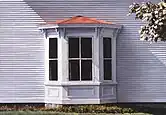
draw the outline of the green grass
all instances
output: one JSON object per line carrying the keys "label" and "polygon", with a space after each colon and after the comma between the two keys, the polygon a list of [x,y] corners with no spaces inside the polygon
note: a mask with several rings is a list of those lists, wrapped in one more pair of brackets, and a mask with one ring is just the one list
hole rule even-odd
{"label": "green grass", "polygon": [[134,113],[128,114],[130,113],[121,114],[117,114],[109,113],[111,114],[107,113],[65,113],[61,112],[47,111],[2,111],[1,110],[0,115],[150,115],[152,114],[138,113]]}

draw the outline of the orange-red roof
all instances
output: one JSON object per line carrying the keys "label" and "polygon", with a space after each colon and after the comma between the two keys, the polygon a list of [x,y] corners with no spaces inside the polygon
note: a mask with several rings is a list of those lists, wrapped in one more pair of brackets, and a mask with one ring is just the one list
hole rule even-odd
{"label": "orange-red roof", "polygon": [[55,21],[57,22],[49,23],[50,24],[113,24],[111,22],[107,22],[103,20],[98,20],[94,18],[91,18],[83,16],[75,16],[73,17],[68,19],[60,20]]}

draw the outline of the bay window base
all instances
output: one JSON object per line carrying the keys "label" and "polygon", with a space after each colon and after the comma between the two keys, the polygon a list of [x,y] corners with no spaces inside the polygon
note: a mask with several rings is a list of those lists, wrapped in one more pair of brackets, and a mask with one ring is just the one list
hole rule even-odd
{"label": "bay window base", "polygon": [[98,104],[111,103],[115,103],[117,102],[116,91],[116,84],[114,83],[95,83],[93,84],[86,85],[70,84],[66,85],[68,84],[63,85],[57,84],[52,85],[47,84],[45,87],[45,101],[46,105],[50,105],[54,107],[54,105],[73,104]]}
{"label": "bay window base", "polygon": [[113,103],[117,103],[116,99],[78,99],[70,100],[66,99],[68,100],[60,100],[59,102],[59,100],[55,102],[48,102],[50,101],[46,102],[46,107],[52,108],[61,106],[62,105],[71,104],[69,105],[74,104],[78,104],[76,105],[81,104],[100,104]]}

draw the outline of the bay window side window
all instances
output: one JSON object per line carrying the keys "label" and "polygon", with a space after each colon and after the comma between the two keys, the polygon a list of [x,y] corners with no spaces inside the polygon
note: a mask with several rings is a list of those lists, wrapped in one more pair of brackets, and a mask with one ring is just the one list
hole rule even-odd
{"label": "bay window side window", "polygon": [[103,57],[104,71],[104,80],[112,80],[112,44],[111,40],[113,39],[104,37],[103,40]]}
{"label": "bay window side window", "polygon": [[49,38],[49,80],[52,81],[57,81],[58,79],[58,63],[57,60],[58,62],[57,57],[57,38]]}

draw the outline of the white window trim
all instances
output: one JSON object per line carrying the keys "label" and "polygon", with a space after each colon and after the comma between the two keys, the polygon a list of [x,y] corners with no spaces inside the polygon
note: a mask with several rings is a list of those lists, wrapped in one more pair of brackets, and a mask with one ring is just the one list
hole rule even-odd
{"label": "white window trim", "polygon": [[[100,49],[100,54],[101,52],[100,57],[101,55],[100,59],[101,57],[100,63],[102,63],[101,66],[101,73],[100,78],[101,76],[101,82],[104,83],[112,83],[117,84],[116,77],[116,39],[119,32],[119,29],[116,29],[116,31],[114,30],[112,34],[111,34],[107,32],[103,33],[105,32],[101,32],[100,35],[100,46],[101,44]],[[104,65],[103,61],[104,63],[103,50],[103,38],[107,38],[105,37],[110,38],[111,38],[112,55],[111,59],[112,65],[112,80],[104,80]]]}
{"label": "white window trim", "polygon": [[45,47],[45,60],[44,64],[45,70],[45,78],[44,76],[45,83],[48,83],[49,81],[49,38],[46,38],[44,42],[45,44],[44,43]]}
{"label": "white window trim", "polygon": [[[92,33],[90,36],[89,34],[85,34],[83,35],[78,33],[78,34],[70,34],[65,37],[68,39],[68,38],[71,38],[74,37],[74,38],[84,38],[84,37],[87,37],[87,38],[92,38],[92,58],[84,58],[84,59],[91,59],[92,60],[92,80],[82,81],[80,79],[79,81],[69,81],[69,76],[68,76],[68,82],[75,83],[77,84],[77,83],[83,82],[83,83],[88,83],[91,84],[92,82],[94,82],[94,70],[93,70],[94,68],[93,68],[93,60],[94,60],[93,58],[94,58],[93,50],[94,50],[94,44],[93,44],[94,39],[93,39],[94,38],[94,34]],[[69,55],[69,52],[68,52],[68,55]],[[80,75],[81,75],[81,72],[80,72]],[[68,51],[70,50],[68,49]],[[72,59],[71,57],[70,59]],[[80,51],[79,52],[80,53]],[[69,48],[69,47],[68,47]],[[80,55],[80,54],[79,54]],[[68,56],[69,57],[69,56]],[[69,59],[69,58],[68,58]],[[79,58],[80,59],[80,58]],[[81,65],[80,65],[81,66]],[[69,68],[68,68],[69,69]],[[81,68],[80,68],[81,69]]]}
{"label": "white window trim", "polygon": [[[50,58],[49,55],[49,50],[50,50],[48,46],[48,56],[49,60],[48,67],[51,65],[49,65],[51,60],[57,60],[57,64],[58,62],[58,50],[57,53],[57,58]],[[48,41],[48,45],[49,47],[49,43],[50,39],[57,39],[57,50],[58,48],[58,38],[56,37],[49,37]],[[49,77],[48,80],[51,81],[59,81],[57,80],[49,80],[50,76],[50,75],[47,76]],[[57,71],[58,73],[58,69],[57,67]],[[51,72],[47,73],[50,74],[50,73]],[[48,70],[50,71],[49,68]],[[58,75],[57,78],[58,80]]]}
{"label": "white window trim", "polygon": [[[112,53],[112,57],[111,58],[105,58],[103,57],[103,62],[104,62],[104,60],[111,60],[111,65],[112,67],[116,67],[113,65],[113,58],[114,58],[114,54]],[[103,80],[104,82],[114,82],[114,80],[113,80],[113,71],[112,71],[112,76],[111,77],[112,80],[106,80],[104,79],[104,72],[103,72]],[[113,41],[113,38],[110,37],[102,37],[102,42],[104,40],[104,38],[108,38],[111,39],[111,50],[115,49],[113,48],[113,44],[112,41]],[[104,63],[103,63],[103,66],[102,66],[104,70]],[[104,54],[102,54],[104,56]],[[103,52],[104,53],[104,51]],[[103,44],[103,43],[102,43]],[[111,51],[112,52],[112,51]]]}
{"label": "white window trim", "polygon": [[[57,60],[58,62],[58,56],[57,54],[57,58],[51,58],[50,60],[49,55],[49,39],[57,39],[57,43],[58,43],[58,38],[55,36],[50,36],[49,38],[48,36],[46,40],[45,38],[45,49],[46,47],[45,54],[45,83],[53,82],[57,83],[59,79],[57,80],[49,80],[49,61],[52,60]],[[57,45],[58,45],[59,44],[57,44]]]}
{"label": "white window trim", "polygon": [[[111,82],[116,84],[117,83],[116,78],[116,38],[114,37],[111,38],[112,50],[112,56],[111,60],[112,64],[112,80],[104,80],[104,74],[103,77],[103,81],[102,82],[106,83],[110,83]],[[107,36],[103,36],[102,40],[102,42],[104,37],[109,37]],[[103,67],[104,69],[104,65],[103,63]],[[104,57],[103,60],[104,62]],[[104,72],[103,71],[103,73],[104,73]]]}

